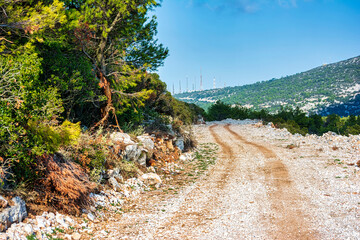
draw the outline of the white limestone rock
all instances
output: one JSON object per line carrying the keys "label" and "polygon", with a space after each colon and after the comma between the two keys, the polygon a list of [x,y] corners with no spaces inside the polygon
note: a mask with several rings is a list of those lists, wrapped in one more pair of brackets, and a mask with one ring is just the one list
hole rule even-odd
{"label": "white limestone rock", "polygon": [[162,182],[161,178],[155,173],[145,173],[147,174],[143,174],[139,179],[140,180],[146,184],[146,185],[150,185],[161,184]]}
{"label": "white limestone rock", "polygon": [[110,139],[114,142],[121,142],[125,144],[135,144],[135,142],[131,140],[131,139],[130,135],[129,135],[125,133],[115,132],[110,135]]}

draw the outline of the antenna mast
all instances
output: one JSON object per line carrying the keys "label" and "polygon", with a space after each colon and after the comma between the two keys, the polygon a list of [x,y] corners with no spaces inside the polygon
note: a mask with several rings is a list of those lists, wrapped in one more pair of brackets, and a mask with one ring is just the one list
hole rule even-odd
{"label": "antenna mast", "polygon": [[200,69],[200,91],[204,90],[203,89],[202,75],[202,69]]}

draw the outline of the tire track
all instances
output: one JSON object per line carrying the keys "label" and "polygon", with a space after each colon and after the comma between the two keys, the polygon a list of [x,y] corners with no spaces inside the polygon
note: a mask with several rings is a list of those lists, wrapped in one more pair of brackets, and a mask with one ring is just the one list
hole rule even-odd
{"label": "tire track", "polygon": [[243,142],[244,143],[255,147],[267,158],[277,158],[276,154],[271,150],[263,146],[253,142],[250,142],[245,139],[241,136],[232,130],[230,128],[230,124],[226,124],[228,125],[225,125],[225,129],[238,140]]}
{"label": "tire track", "polygon": [[216,134],[214,129],[218,127],[220,125],[213,125],[209,127],[210,132],[212,136],[218,145],[220,145],[223,153],[224,153],[224,157],[225,163],[224,161],[225,168],[218,181],[217,182],[217,188],[223,188],[226,183],[227,180],[234,170],[234,162],[235,164],[233,151],[231,147],[220,139],[220,137]]}
{"label": "tire track", "polygon": [[[219,125],[214,125],[209,127],[210,134],[218,145],[220,145],[223,156],[218,161],[217,166],[212,171],[212,175],[204,184],[197,187],[190,193],[187,196],[177,212],[160,228],[163,229],[171,229],[175,227],[181,226],[182,229],[188,229],[185,232],[193,230],[193,229],[208,225],[210,221],[219,217],[214,212],[221,204],[221,198],[224,194],[225,189],[224,188],[230,176],[233,172],[235,163],[233,149],[227,144],[221,140],[215,129]],[[207,198],[208,201],[195,203],[193,199],[197,199],[198,196],[206,197],[206,191],[209,191]],[[197,238],[188,236],[182,236],[182,238],[169,238],[172,239],[192,239]],[[154,239],[163,238],[163,236],[160,236],[157,230],[154,235]]]}
{"label": "tire track", "polygon": [[254,147],[264,155],[269,161],[265,162],[264,172],[266,184],[269,188],[268,192],[268,196],[271,202],[271,208],[274,213],[274,217],[269,221],[277,227],[277,231],[271,231],[270,233],[274,239],[316,239],[316,234],[311,232],[308,226],[309,224],[305,221],[305,217],[299,206],[304,200],[300,197],[300,193],[292,186],[292,182],[286,165],[282,162],[272,150],[253,142],[248,141],[230,128],[230,123],[224,127],[232,136],[243,143]]}

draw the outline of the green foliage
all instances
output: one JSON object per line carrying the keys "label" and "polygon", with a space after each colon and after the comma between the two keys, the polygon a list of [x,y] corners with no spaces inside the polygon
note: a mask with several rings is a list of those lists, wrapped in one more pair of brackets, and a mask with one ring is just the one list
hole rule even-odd
{"label": "green foliage", "polygon": [[1,98],[0,105],[0,139],[1,157],[10,162],[17,182],[36,178],[36,158],[45,153],[55,153],[61,146],[75,143],[80,133],[80,124],[75,124],[65,121],[62,125],[58,125],[58,118],[63,111],[63,102],[56,87],[46,85],[40,78],[42,71],[41,64],[42,60],[37,53],[29,53],[11,56],[0,56],[0,86],[1,84],[0,93]]}
{"label": "green foliage", "polygon": [[346,127],[345,132],[346,135],[360,135],[360,125],[356,124],[355,125],[349,126]]}
{"label": "green foliage", "polygon": [[299,125],[293,120],[289,120],[283,123],[277,123],[276,126],[280,128],[286,128],[289,132],[293,134],[297,133],[302,135],[306,135],[304,134],[308,133],[307,129],[301,129]]}
{"label": "green foliage", "polygon": [[342,126],[341,117],[335,114],[332,114],[326,117],[326,119],[325,126],[328,130],[336,133],[340,133],[340,130]]}
{"label": "green foliage", "polygon": [[[157,25],[155,16],[149,17],[148,12],[159,5],[157,1],[151,0],[142,1],[132,0],[128,1],[114,0],[101,1],[97,0],[71,1],[64,0],[38,1],[25,0],[21,1],[2,1],[4,14],[0,18],[0,35],[9,36],[1,40],[0,54],[9,56],[20,55],[24,52],[33,53],[37,62],[29,68],[28,80],[41,91],[33,92],[32,100],[39,98],[51,94],[54,101],[59,100],[56,104],[63,109],[58,109],[62,117],[89,126],[99,121],[102,117],[101,109],[104,110],[107,101],[114,101],[115,113],[124,121],[134,120],[141,121],[141,108],[145,106],[145,101],[152,95],[152,90],[138,87],[147,76],[146,70],[154,70],[161,66],[169,51],[155,39]],[[110,83],[111,89],[102,89],[104,83],[99,73]],[[31,71],[38,76],[30,76]]]}
{"label": "green foliage", "polygon": [[217,102],[208,109],[207,114],[208,120],[222,120],[227,118],[238,119],[261,119],[265,122],[272,122],[277,128],[286,128],[289,132],[293,134],[297,133],[305,136],[308,133],[321,135],[329,131],[344,135],[352,134],[353,135],[360,134],[360,126],[359,122],[360,116],[350,116],[347,118],[342,118],[334,113],[324,118],[315,114],[308,116],[298,108],[294,109],[290,108],[282,108],[277,113],[271,114],[264,110],[258,111],[238,106],[231,106],[218,100]]}
{"label": "green foliage", "polygon": [[122,130],[127,133],[134,136],[139,136],[144,134],[145,132],[144,126],[140,125],[135,126],[132,122],[128,122],[126,123],[122,126]]}
{"label": "green foliage", "polygon": [[216,103],[209,108],[207,118],[211,121],[217,121],[233,117],[237,117],[235,114],[238,113],[240,118],[242,114],[237,107],[232,115],[232,108],[231,106],[220,101],[217,101]]}
{"label": "green foliage", "polygon": [[204,110],[197,106],[193,104],[188,104],[184,102],[178,100],[173,97],[172,97],[170,92],[166,92],[160,96],[154,105],[154,108],[159,112],[163,114],[171,116],[174,119],[178,118],[177,119],[181,120],[184,124],[189,124],[193,123],[197,121],[199,115],[204,116],[205,112]]}
{"label": "green foliage", "polygon": [[26,238],[28,240],[38,240],[38,239],[35,234],[30,234],[32,235],[27,235]]}
{"label": "green foliage", "polygon": [[104,117],[101,122],[108,120],[110,111],[118,117],[121,122],[133,121],[137,122],[141,122],[142,118],[141,110],[145,105],[145,101],[149,98],[153,90],[138,87],[149,75],[146,71],[155,70],[161,65],[168,54],[168,50],[155,39],[157,23],[155,17],[150,18],[148,12],[158,5],[157,1],[151,0],[140,1],[134,0],[125,1],[119,0],[107,0],[103,1],[95,0],[86,0],[75,3],[71,1],[65,1],[71,11],[79,12],[78,25],[74,30],[75,44],[80,48],[83,55],[90,59],[94,66],[94,73],[100,81],[99,85],[103,89],[106,101],[99,103],[103,111],[102,116]]}
{"label": "green foliage", "polygon": [[195,151],[195,156],[194,160],[196,164],[200,174],[204,173],[204,171],[208,170],[208,168],[216,162],[217,156],[216,156],[219,149],[219,146],[213,143],[204,143],[199,145],[196,152]]}
{"label": "green foliage", "polygon": [[[164,60],[168,55],[168,50],[156,40],[157,28],[156,17],[148,13],[160,4],[154,0],[135,0],[79,0],[75,1],[65,0],[26,0],[16,1],[0,0],[2,14],[0,20],[0,157],[11,164],[16,182],[26,181],[31,183],[38,177],[39,159],[45,159],[60,150],[69,149],[77,154],[67,159],[74,159],[85,168],[95,182],[100,180],[108,152],[107,145],[100,139],[78,143],[81,130],[80,121],[84,129],[98,123],[107,113],[116,114],[121,125],[135,135],[144,133],[144,122],[165,126],[173,121],[188,123],[196,121],[199,114],[204,114],[203,110],[194,105],[184,103],[175,99],[166,90],[166,84],[162,82],[157,74],[151,73],[163,64]],[[109,117],[103,124],[115,124],[114,118]]]}
{"label": "green foliage", "polygon": [[100,117],[99,105],[106,99],[101,90],[98,84],[99,82],[95,77],[91,61],[78,51],[70,49],[54,42],[41,45],[42,69],[42,73],[40,77],[42,84],[56,88],[63,103],[64,111],[61,116],[74,122],[81,121],[82,125],[89,126]]}
{"label": "green foliage", "polygon": [[[205,116],[205,111],[194,104],[190,104],[179,101],[172,96],[170,92],[166,91],[166,84],[160,80],[158,74],[146,74],[137,85],[126,91],[133,92],[137,92],[142,91],[147,92],[147,97],[141,105],[137,105],[131,97],[122,96],[122,102],[117,102],[115,105],[119,104],[123,107],[121,115],[119,115],[119,121],[122,127],[123,128],[128,129],[129,128],[128,124],[131,123],[131,128],[136,127],[141,124],[148,125],[151,129],[156,126],[160,129],[166,130],[166,125],[172,123],[173,120],[177,119],[181,120],[184,124],[191,124],[197,121],[199,116]],[[129,105],[125,105],[125,101],[129,103]]]}
{"label": "green foliage", "polygon": [[28,122],[27,131],[32,143],[33,142],[36,143],[32,150],[32,153],[39,156],[44,154],[45,152],[50,154],[54,153],[58,150],[60,146],[65,146],[73,144],[76,144],[81,132],[80,123],[74,124],[68,121],[64,121],[62,125],[58,126],[52,126],[43,122],[36,122],[31,120]]}
{"label": "green foliage", "polygon": [[[34,161],[33,157],[54,145],[49,142],[53,141],[58,142],[51,136],[46,139],[42,138],[40,147],[37,141],[42,136],[36,136],[29,127],[29,123],[36,122],[50,126],[56,125],[56,118],[62,111],[62,101],[58,96],[57,89],[45,86],[40,87],[39,76],[41,72],[41,60],[36,53],[28,53],[15,56],[0,56],[1,75],[0,78],[0,97],[0,123],[1,127],[0,134],[1,157],[10,161],[13,166],[17,176],[21,179],[34,175],[31,171],[31,166]],[[43,127],[42,131],[47,131]]]}
{"label": "green foliage", "polygon": [[75,144],[77,143],[80,136],[81,132],[80,122],[76,123],[75,124],[70,122],[67,120],[65,120],[62,124],[60,128],[60,135],[62,138],[64,142],[63,141],[63,145],[70,145]]}

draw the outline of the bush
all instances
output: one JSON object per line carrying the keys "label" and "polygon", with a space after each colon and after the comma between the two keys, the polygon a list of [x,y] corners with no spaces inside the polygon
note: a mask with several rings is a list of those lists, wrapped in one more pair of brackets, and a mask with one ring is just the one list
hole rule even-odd
{"label": "bush", "polygon": [[232,107],[229,105],[224,103],[219,100],[208,109],[207,115],[207,119],[210,121],[218,121],[229,118],[233,117],[237,119],[238,117],[242,117],[241,116],[237,116],[233,114],[232,113]]}
{"label": "bush", "polygon": [[105,166],[107,158],[109,152],[108,150],[110,142],[107,141],[106,136],[104,136],[101,129],[97,133],[90,135],[87,133],[82,134],[77,144],[65,149],[67,158],[73,160],[82,166],[84,171],[89,174],[91,173],[91,180],[97,182],[102,181],[102,175],[105,170]]}
{"label": "bush", "polygon": [[0,57],[0,157],[9,163],[14,177],[15,183],[19,183],[23,181],[32,182],[38,177],[36,171],[36,159],[45,153],[51,154],[57,151],[61,145],[73,144],[76,140],[80,133],[80,126],[66,121],[62,125],[58,126],[58,118],[63,111],[62,101],[56,88],[47,86],[39,78],[41,71],[41,63],[42,59],[35,53],[30,53],[5,57]]}
{"label": "bush", "polygon": [[284,123],[282,123],[276,124],[276,127],[281,128],[286,128],[289,132],[293,134],[297,133],[302,135],[306,135],[307,131],[307,129],[303,129],[293,120],[289,120]]}
{"label": "bush", "polygon": [[28,131],[35,145],[32,150],[32,153],[39,156],[45,153],[52,154],[59,150],[59,147],[74,144],[76,144],[81,132],[80,123],[74,124],[68,121],[64,121],[62,125],[58,126],[54,126],[47,124],[43,122],[36,122],[30,120],[28,124]]}
{"label": "bush", "polygon": [[345,129],[345,134],[348,135],[359,135],[360,133],[360,125],[356,124],[352,126],[347,126],[346,131]]}

